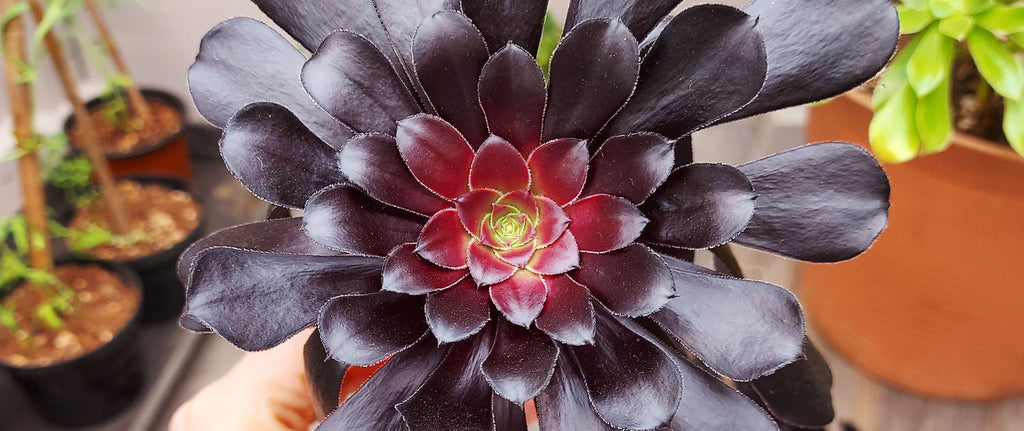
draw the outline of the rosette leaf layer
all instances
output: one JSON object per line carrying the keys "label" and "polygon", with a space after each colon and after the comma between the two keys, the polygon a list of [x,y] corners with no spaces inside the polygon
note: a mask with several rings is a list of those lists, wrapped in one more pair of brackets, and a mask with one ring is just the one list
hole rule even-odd
{"label": "rosette leaf layer", "polygon": [[[193,330],[217,333],[247,351],[271,348],[308,326],[318,326],[318,336],[306,347],[337,370],[387,361],[383,368],[325,420],[320,430],[525,430],[523,403],[534,399],[542,430],[632,429],[773,430],[779,426],[822,427],[831,420],[827,378],[820,365],[806,366],[804,319],[794,296],[778,286],[718,273],[682,258],[734,242],[805,261],[836,262],[864,252],[886,225],[890,184],[876,160],[853,144],[815,143],[738,167],[692,162],[689,134],[734,119],[834,96],[877,74],[893,52],[898,32],[896,11],[887,0],[755,0],[746,10],[701,4],[669,17],[680,1],[574,0],[547,79],[535,59],[547,4],[537,0],[297,0],[253,0],[270,19],[313,55],[308,59],[269,26],[245,17],[224,22],[207,34],[188,79],[197,107],[210,122],[225,129],[221,152],[232,173],[255,195],[275,205],[304,210],[302,216],[232,227],[197,242],[181,258],[178,275],[187,282],[188,304],[181,324]],[[803,389],[816,415],[803,415],[791,407]],[[724,381],[738,381],[757,390],[737,392]]]}

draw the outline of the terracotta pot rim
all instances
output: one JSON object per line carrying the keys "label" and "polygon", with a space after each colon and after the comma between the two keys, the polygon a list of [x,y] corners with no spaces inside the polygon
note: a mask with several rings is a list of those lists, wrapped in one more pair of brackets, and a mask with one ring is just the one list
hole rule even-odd
{"label": "terracotta pot rim", "polygon": [[[952,139],[952,145],[956,145],[961,147],[1001,158],[1017,163],[1024,164],[1024,157],[1007,146],[985,139],[956,130],[955,129]],[[848,92],[841,96],[849,99],[861,107],[873,112],[871,98],[873,97],[865,90],[859,88]]]}
{"label": "terracotta pot rim", "polygon": [[[146,99],[154,99],[159,100],[179,113],[179,123],[177,131],[168,134],[160,139],[152,141],[151,145],[142,146],[132,151],[125,153],[104,153],[107,159],[114,160],[129,159],[154,152],[172,143],[179,137],[185,133],[185,110],[183,102],[176,96],[172,94],[161,90],[149,89],[142,88],[141,91]],[[70,132],[75,124],[75,117],[72,115],[65,121],[64,132],[70,136]],[[102,98],[98,97],[86,102],[86,107],[90,112],[102,102]]]}

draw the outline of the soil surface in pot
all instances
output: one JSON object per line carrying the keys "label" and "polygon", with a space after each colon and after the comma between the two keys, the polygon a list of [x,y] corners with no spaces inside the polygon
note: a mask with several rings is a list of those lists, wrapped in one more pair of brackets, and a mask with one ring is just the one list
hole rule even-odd
{"label": "soil surface in pot", "polygon": [[15,332],[0,327],[0,362],[19,367],[40,367],[71,360],[93,351],[111,340],[133,317],[141,299],[138,287],[126,286],[119,277],[97,265],[63,265],[55,268],[52,273],[69,289],[74,293],[70,310],[62,314],[64,328],[54,329],[41,323],[33,311],[44,301],[43,293],[27,283],[22,284],[3,300],[3,304],[13,311],[20,330]]}
{"label": "soil surface in pot", "polygon": [[[186,192],[152,184],[142,184],[131,181],[118,182],[118,190],[127,214],[129,225],[129,232],[124,238],[88,249],[79,251],[103,260],[124,261],[137,259],[170,249],[188,237],[198,226],[200,222],[201,209],[198,203]],[[110,231],[109,213],[102,199],[95,199],[90,205],[79,208],[70,224],[71,229],[77,231],[87,231],[92,225]]]}
{"label": "soil surface in pot", "polygon": [[953,88],[952,94],[955,118],[955,126],[957,130],[994,142],[1009,146],[1003,131],[1004,102],[1002,98],[996,93],[984,82],[970,57],[962,56],[954,63]]}
{"label": "soil surface in pot", "polygon": [[[179,132],[182,124],[181,114],[173,107],[158,99],[147,99],[153,116],[152,122],[140,125],[136,119],[119,119],[115,125],[108,118],[108,114],[103,107],[108,105],[103,104],[89,112],[96,129],[104,152],[108,155],[121,155],[130,153],[140,149],[155,145],[162,139]],[[75,143],[81,142],[79,127],[75,126],[71,132],[71,140]]]}

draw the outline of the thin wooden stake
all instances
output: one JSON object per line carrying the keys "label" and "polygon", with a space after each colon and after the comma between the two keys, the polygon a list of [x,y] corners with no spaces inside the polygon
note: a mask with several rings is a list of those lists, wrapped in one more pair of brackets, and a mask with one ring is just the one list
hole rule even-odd
{"label": "thin wooden stake", "polygon": [[[35,148],[35,134],[33,130],[31,88],[28,82],[18,83],[22,71],[20,67],[26,59],[25,32],[24,23],[20,17],[15,17],[2,29],[3,37],[3,54],[5,66],[5,81],[14,124],[14,134],[20,150]],[[23,211],[32,237],[42,241],[31,241],[29,258],[31,266],[36,269],[47,271],[53,268],[53,259],[47,227],[46,202],[37,154],[32,150],[18,159],[24,203]],[[0,15],[4,14],[17,3],[17,0],[0,0]]]}
{"label": "thin wooden stake", "polygon": [[[79,143],[86,151],[94,170],[96,178],[100,188],[101,197],[109,211],[111,228],[116,234],[123,235],[128,233],[129,225],[127,216],[108,162],[102,149],[100,139],[90,113],[81,99],[78,92],[78,85],[67,61],[62,46],[51,30],[45,34],[44,41],[61,82],[66,95],[73,108],[75,123],[81,139]],[[37,0],[29,1],[31,11],[37,23],[42,22],[45,12],[44,6]]]}
{"label": "thin wooden stake", "polygon": [[149,105],[139,88],[131,77],[126,63],[121,55],[120,51],[110,32],[107,24],[100,9],[97,5],[94,0],[84,0],[85,6],[93,21],[95,26],[101,37],[103,43],[115,66],[118,70],[120,74],[129,78],[132,84],[125,89],[130,107],[144,125],[150,124],[153,116]]}

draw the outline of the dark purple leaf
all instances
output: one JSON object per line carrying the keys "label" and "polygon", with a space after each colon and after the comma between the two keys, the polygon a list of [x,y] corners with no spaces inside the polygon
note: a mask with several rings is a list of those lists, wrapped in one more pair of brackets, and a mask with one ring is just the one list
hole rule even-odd
{"label": "dark purple leaf", "polygon": [[340,395],[341,383],[349,366],[330,358],[317,331],[313,331],[304,346],[304,366],[307,385],[311,388],[316,407],[319,415],[325,415],[337,408]]}
{"label": "dark purple leaf", "polygon": [[492,189],[506,193],[530,188],[530,173],[526,161],[513,145],[499,137],[492,135],[477,151],[472,166],[469,180],[471,189]]}
{"label": "dark purple leaf", "polygon": [[336,31],[328,37],[302,69],[301,81],[308,94],[326,111],[358,132],[377,132],[391,134],[396,133],[396,123],[402,119],[420,112],[420,107],[382,52],[363,36],[349,31]]}
{"label": "dark purple leaf", "polygon": [[460,0],[372,0],[385,27],[389,38],[403,65],[404,71],[412,80],[412,85],[419,93],[423,94],[420,84],[414,73],[413,43],[415,35],[420,24],[436,13],[445,10],[454,11],[460,8]]}
{"label": "dark purple leaf", "polygon": [[401,156],[412,173],[419,182],[442,197],[455,199],[469,191],[468,179],[475,154],[472,148],[462,135],[451,125],[437,117],[422,114],[399,121],[396,139]]}
{"label": "dark purple leaf", "polygon": [[415,344],[404,351],[398,353],[387,363],[367,382],[326,419],[316,430],[323,431],[352,430],[393,431],[404,431],[408,429],[402,416],[394,406],[413,395],[416,391],[438,367],[448,351],[446,346],[438,346],[433,337],[426,335]]}
{"label": "dark purple leaf", "polygon": [[390,49],[390,43],[371,0],[252,0],[256,5],[277,24],[310,51],[315,51],[328,36],[336,30],[345,29],[367,36],[381,51],[388,52]]}
{"label": "dark purple leaf", "polygon": [[451,343],[463,340],[479,332],[490,320],[490,307],[491,301],[486,288],[479,288],[473,280],[469,278],[464,279],[448,289],[428,295],[425,307],[426,319],[431,331],[440,343]]}
{"label": "dark purple leaf", "polygon": [[589,155],[585,141],[574,139],[562,139],[548,142],[538,148],[529,156],[528,163],[532,179],[531,190],[537,195],[546,197],[563,206],[579,197],[585,184],[588,169]]}
{"label": "dark purple leaf", "polygon": [[380,289],[380,275],[383,259],[375,257],[351,256],[310,256],[275,254],[224,247],[213,247],[203,251],[195,258],[189,278],[185,315],[207,327],[211,328],[233,344],[247,351],[265,350],[275,346],[305,328],[315,323],[322,305],[337,295],[367,293]]}
{"label": "dark purple leaf", "polygon": [[518,268],[503,261],[495,255],[492,249],[473,240],[468,249],[468,267],[471,275],[478,285],[483,286],[493,285],[507,280],[516,272]]}
{"label": "dark purple leaf", "polygon": [[758,18],[758,28],[763,36],[769,64],[764,88],[754,101],[724,121],[730,121],[784,108],[827,99],[852,89],[873,77],[889,60],[894,52],[899,34],[898,16],[892,2],[885,0],[797,0],[782,2],[770,0],[754,0],[744,11]]}
{"label": "dark purple leaf", "polygon": [[575,238],[571,232],[564,232],[561,237],[552,244],[544,248],[535,251],[529,261],[525,266],[529,270],[542,275],[554,275],[563,274],[573,270],[579,268],[580,260],[579,256],[580,250]]}
{"label": "dark purple leaf", "polygon": [[[562,430],[611,431],[615,429],[602,420],[596,413],[590,402],[590,397],[587,391],[583,378],[574,362],[567,354],[562,354],[559,359],[550,382],[535,400],[538,414],[539,424],[542,430]],[[625,380],[632,376],[623,376]]]}
{"label": "dark purple leaf", "polygon": [[592,139],[629,98],[635,88],[639,71],[639,52],[637,43],[625,25],[618,21],[593,20],[578,25],[566,34],[551,57],[549,95],[543,130],[543,140],[567,138]]}
{"label": "dark purple leaf", "polygon": [[492,414],[495,427],[493,431],[527,431],[527,423],[524,409],[495,394],[492,393]]}
{"label": "dark purple leaf", "polygon": [[546,300],[547,289],[540,275],[521,269],[506,280],[491,286],[490,295],[497,309],[512,323],[528,328],[540,313]]}
{"label": "dark purple leaf", "polygon": [[[253,194],[274,204],[294,208],[302,208],[311,195],[325,187],[342,182],[346,179],[336,164],[337,150],[327,145],[305,127],[290,111],[279,105],[268,103],[256,103],[243,108],[227,124],[220,146],[221,154],[229,171]],[[294,172],[305,172],[300,178]]]}
{"label": "dark purple leaf", "polygon": [[467,267],[467,249],[472,238],[465,230],[462,225],[455,209],[447,209],[434,215],[423,228],[416,243],[415,252],[425,259],[439,266],[450,269],[462,269]]}
{"label": "dark purple leaf", "polygon": [[647,247],[639,244],[634,244],[623,249],[603,254],[581,253],[581,269],[571,274],[574,280],[589,288],[592,295],[617,314],[633,317],[648,315],[662,308],[674,293],[673,279],[668,267],[662,259]]}
{"label": "dark purple leaf", "polygon": [[367,366],[375,364],[415,343],[428,329],[423,313],[424,301],[423,296],[413,296],[392,292],[382,291],[369,294],[340,296],[332,299],[323,307],[319,319],[318,328],[325,345],[332,358],[342,362],[358,366]]}
{"label": "dark purple leaf", "polygon": [[652,429],[669,422],[678,408],[682,391],[679,368],[665,351],[637,333],[642,330],[632,324],[628,328],[629,319],[618,320],[602,307],[597,307],[596,314],[597,325],[595,344],[569,347],[571,354],[579,368],[595,411],[600,417],[613,426],[631,429]]}
{"label": "dark purple leaf", "polygon": [[747,381],[766,375],[797,359],[801,353],[804,337],[804,320],[796,297],[786,289],[766,283],[711,274],[701,267],[667,256],[663,257],[671,269],[675,282],[678,297],[670,300],[664,309],[650,316],[654,320],[676,338],[714,371],[734,380]]}
{"label": "dark purple leaf", "polygon": [[467,17],[457,12],[443,11],[429,17],[420,26],[414,39],[413,48],[415,72],[431,104],[440,116],[460,130],[475,149],[489,136],[486,121],[479,103],[478,88],[480,73],[489,56],[486,42]]}
{"label": "dark purple leaf", "polygon": [[392,250],[385,261],[383,272],[383,289],[385,290],[413,295],[422,295],[450,287],[464,278],[468,275],[468,270],[453,270],[437,266],[415,254],[416,244],[405,244]]}
{"label": "dark purple leaf", "polygon": [[643,235],[645,241],[677,248],[702,249],[714,247],[732,240],[743,230],[754,215],[756,194],[750,180],[737,168],[725,165],[707,164],[693,164],[675,170],[642,208],[643,213],[651,220]]}
{"label": "dark purple leaf", "polygon": [[480,102],[485,114],[491,133],[504,138],[516,147],[524,157],[528,157],[541,143],[541,131],[546,100],[545,78],[535,59],[528,53],[516,45],[509,45],[492,55],[482,70],[479,87]]}
{"label": "dark purple leaf", "polygon": [[637,89],[630,101],[608,125],[602,135],[611,136],[643,131],[659,133],[670,138],[678,138],[710,124],[736,111],[753,99],[763,84],[767,65],[761,36],[755,27],[756,19],[736,9],[722,5],[700,5],[686,10],[672,19],[643,61]]}
{"label": "dark purple leaf", "polygon": [[852,258],[865,251],[887,225],[889,205],[890,187],[886,174],[875,159],[866,151],[855,145],[836,143],[825,143],[798,148],[739,167],[750,179],[758,196],[754,215],[746,229],[734,240],[741,244],[802,260],[816,262],[835,262]]}
{"label": "dark purple leaf", "polygon": [[829,367],[820,353],[809,340],[804,343],[804,357],[772,374],[755,380],[751,384],[774,417],[790,425],[802,428],[818,428],[826,426],[834,420],[835,414],[832,404],[831,390],[833,381]]}
{"label": "dark purple leaf", "polygon": [[587,252],[602,253],[623,248],[633,243],[640,235],[649,221],[636,207],[632,202],[620,197],[602,194],[590,196],[575,202],[565,208],[567,214],[572,221],[570,230],[576,238],[580,250]]}
{"label": "dark purple leaf", "polygon": [[319,244],[348,253],[378,256],[385,256],[395,247],[404,243],[415,242],[423,225],[421,219],[409,213],[382,205],[350,185],[337,185],[322,190],[313,196],[306,205],[303,220],[303,228],[307,235]]}
{"label": "dark purple leaf", "polygon": [[424,216],[429,216],[445,208],[450,207],[451,203],[444,200],[421,185],[408,169],[400,155],[395,138],[381,134],[359,135],[348,141],[339,156],[339,167],[349,180],[364,190],[372,197],[391,206],[405,209]]}
{"label": "dark purple leaf", "polygon": [[489,353],[482,365],[482,372],[496,393],[508,400],[520,405],[533,398],[547,385],[552,375],[559,352],[557,345],[545,334],[539,330],[525,328],[501,320],[497,325],[496,337]]}
{"label": "dark purple leaf", "polygon": [[570,4],[565,28],[570,29],[590,19],[601,18],[617,19],[627,25],[637,39],[642,39],[665,17],[678,5],[683,2],[680,0],[573,0]]}
{"label": "dark purple leaf", "polygon": [[642,203],[668,178],[674,167],[674,143],[663,137],[649,132],[630,135],[613,137],[605,142],[591,160],[587,184],[582,195],[608,194],[623,197],[638,205]]}
{"label": "dark purple leaf", "polygon": [[548,0],[462,0],[462,7],[466,15],[470,17],[482,33],[492,51],[497,51],[510,42],[521,47],[531,54],[536,54],[543,29],[543,24],[547,10]]}
{"label": "dark purple leaf", "polygon": [[235,18],[222,23],[210,31],[203,39],[198,56],[188,73],[189,88],[199,112],[215,126],[223,128],[237,111],[248,105],[258,102],[272,102],[282,105],[294,113],[316,135],[334,148],[340,148],[352,134],[348,128],[318,107],[302,88],[300,78],[305,57],[277,32],[264,24],[249,18]]}
{"label": "dark purple leaf", "polygon": [[472,338],[451,346],[448,354],[434,372],[414,394],[396,407],[411,431],[462,430],[471,431],[490,431],[494,429],[492,413],[492,391],[480,369],[494,338],[494,328],[488,327]]}
{"label": "dark purple leaf", "polygon": [[536,326],[561,343],[572,345],[580,345],[594,343],[595,323],[594,310],[588,290],[565,275],[543,278],[548,290],[547,298],[543,309],[536,321]]}

